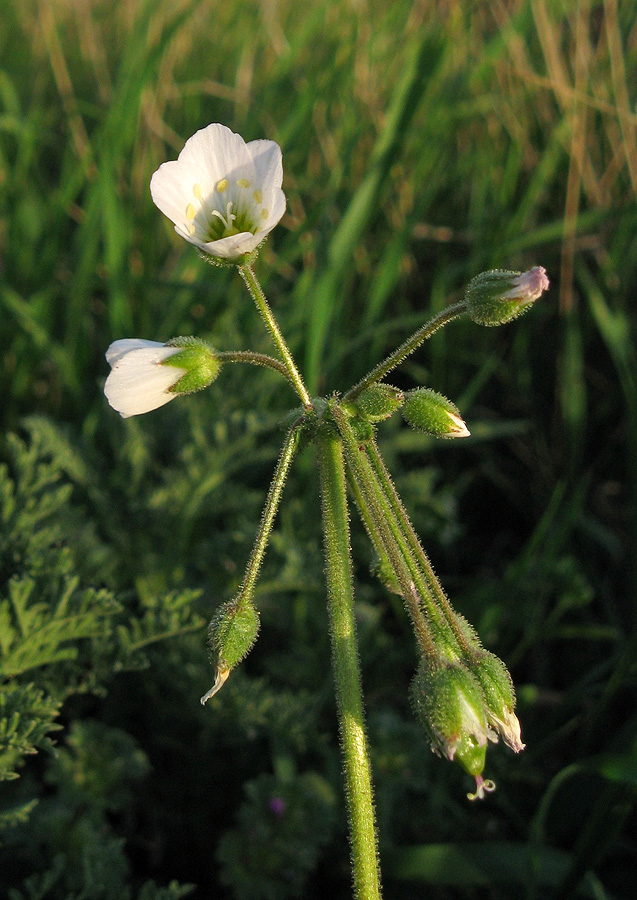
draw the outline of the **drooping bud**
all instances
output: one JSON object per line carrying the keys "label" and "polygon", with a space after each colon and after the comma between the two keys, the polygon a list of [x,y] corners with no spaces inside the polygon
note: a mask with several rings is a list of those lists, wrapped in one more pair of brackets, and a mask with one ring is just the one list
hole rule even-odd
{"label": "drooping bud", "polygon": [[505,270],[495,270],[482,273],[472,279],[466,290],[465,299],[468,316],[476,323],[487,326],[494,326],[506,323],[516,318],[528,309],[549,287],[549,281],[544,267],[535,267],[524,273]]}
{"label": "drooping bud", "polygon": [[441,658],[435,661],[423,658],[411,686],[411,696],[416,714],[428,734],[432,751],[451,760],[457,760],[468,773],[474,776],[480,775],[484,766],[487,743],[491,736],[484,709],[485,701],[478,681],[461,662],[446,662]]}
{"label": "drooping bud", "polygon": [[260,624],[258,611],[247,596],[241,594],[236,598],[221,605],[214,614],[208,629],[208,641],[211,658],[216,668],[215,684],[200,700],[204,705],[224,684],[231,670],[243,660],[256,641]]}
{"label": "drooping bud", "polygon": [[517,753],[524,749],[525,745],[521,741],[520,724],[514,712],[516,702],[513,682],[506,666],[498,657],[487,651],[483,651],[467,664],[481,686],[485,700],[485,709],[487,720],[492,729],[501,735],[505,743]]}
{"label": "drooping bud", "polygon": [[470,433],[456,406],[442,395],[428,388],[421,388],[407,393],[401,412],[407,423],[416,429],[441,438],[468,437]]}
{"label": "drooping bud", "polygon": [[385,383],[374,383],[358,395],[353,404],[361,417],[370,422],[375,423],[388,418],[402,405],[404,398],[403,392],[397,388]]}
{"label": "drooping bud", "polygon": [[178,394],[188,394],[207,388],[217,377],[221,368],[221,364],[211,347],[203,340],[193,337],[177,337],[166,343],[168,347],[180,348],[177,352],[163,361],[163,366],[170,366],[181,369],[185,372],[173,386],[169,388],[170,392]]}

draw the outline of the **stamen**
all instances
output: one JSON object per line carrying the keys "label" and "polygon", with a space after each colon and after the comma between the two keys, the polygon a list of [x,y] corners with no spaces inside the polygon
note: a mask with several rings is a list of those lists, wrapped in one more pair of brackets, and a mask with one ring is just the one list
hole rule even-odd
{"label": "stamen", "polygon": [[200,199],[202,198],[202,189],[200,184],[196,183],[193,187],[193,193],[195,197],[195,198]]}
{"label": "stamen", "polygon": [[196,232],[196,229],[194,225],[192,224],[191,223],[188,227],[189,233],[191,236],[194,236]]}
{"label": "stamen", "polygon": [[194,219],[196,212],[194,206],[191,204],[189,204],[186,209],[186,215],[189,220],[190,220]]}
{"label": "stamen", "polygon": [[262,192],[258,189],[253,192],[253,197],[255,201],[257,204],[261,204],[263,199]]}
{"label": "stamen", "polygon": [[216,190],[221,193],[225,192],[228,186],[228,181],[224,178],[218,182],[216,186]]}
{"label": "stamen", "polygon": [[212,216],[218,217],[222,222],[226,231],[232,231],[232,222],[236,219],[236,215],[231,212],[233,204],[231,200],[226,205],[226,213],[225,218],[222,213],[217,210],[212,210]]}
{"label": "stamen", "polygon": [[267,219],[269,214],[268,210],[264,208],[261,211],[260,215],[262,219]]}
{"label": "stamen", "polygon": [[246,189],[250,187],[250,181],[244,178],[240,178],[236,182],[239,187]]}

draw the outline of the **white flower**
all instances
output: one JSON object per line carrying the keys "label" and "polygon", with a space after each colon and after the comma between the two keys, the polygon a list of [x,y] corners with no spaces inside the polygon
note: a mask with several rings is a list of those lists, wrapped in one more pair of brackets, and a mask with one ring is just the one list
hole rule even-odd
{"label": "white flower", "polygon": [[177,160],[163,163],[151,178],[150,187],[153,200],[158,207],[175,225],[176,232],[192,244],[216,258],[232,260],[256,249],[283,216],[286,206],[285,196],[281,188],[283,173],[280,147],[274,141],[258,140],[247,143],[227,127],[215,123],[204,128],[188,139]]}
{"label": "white flower", "polygon": [[140,339],[125,339],[116,341],[110,345],[106,353],[106,358],[112,369],[105,383],[104,392],[109,403],[124,418],[145,413],[157,408],[167,403],[179,394],[169,391],[185,374],[187,370],[174,366],[161,365],[165,360],[182,351],[180,346],[167,346],[161,343]]}

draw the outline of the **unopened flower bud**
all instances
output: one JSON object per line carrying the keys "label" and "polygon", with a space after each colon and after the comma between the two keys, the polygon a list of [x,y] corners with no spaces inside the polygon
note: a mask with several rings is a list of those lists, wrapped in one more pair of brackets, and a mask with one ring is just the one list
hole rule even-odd
{"label": "unopened flower bud", "polygon": [[516,701],[512,679],[504,663],[495,655],[487,651],[483,651],[467,664],[480,684],[485,698],[485,709],[487,720],[492,729],[501,735],[505,743],[516,752],[523,750],[525,745],[521,742],[520,724],[514,713]]}
{"label": "unopened flower bud", "polygon": [[404,398],[403,392],[397,388],[385,383],[374,383],[358,395],[353,404],[360,416],[370,422],[375,423],[388,418],[402,405]]}
{"label": "unopened flower bud", "polygon": [[472,279],[466,291],[465,298],[468,316],[476,323],[487,326],[494,326],[506,323],[516,318],[528,309],[549,287],[549,281],[544,267],[535,267],[524,273],[505,270],[495,270],[482,273]]}
{"label": "unopened flower bud", "polygon": [[456,406],[442,395],[428,388],[422,388],[407,393],[401,412],[407,423],[416,429],[437,437],[448,438],[467,437],[470,433]]}
{"label": "unopened flower bud", "polygon": [[247,596],[241,594],[236,598],[221,605],[215,613],[210,623],[208,631],[208,641],[211,658],[216,668],[215,684],[201,699],[202,704],[206,703],[221,687],[234,667],[239,664],[248,653],[256,641],[260,624],[258,611]]}
{"label": "unopened flower bud", "polygon": [[484,697],[478,681],[462,663],[423,659],[411,686],[411,697],[417,716],[429,736],[431,747],[434,752],[451,760],[457,760],[469,774],[476,776],[483,771],[487,743],[490,737],[484,706]]}

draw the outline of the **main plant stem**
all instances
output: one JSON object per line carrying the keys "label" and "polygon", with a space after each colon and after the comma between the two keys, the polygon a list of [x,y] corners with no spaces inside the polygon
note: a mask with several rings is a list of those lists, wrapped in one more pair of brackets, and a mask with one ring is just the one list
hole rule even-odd
{"label": "main plant stem", "polygon": [[326,429],[317,436],[316,444],[319,463],[333,663],[341,744],[343,754],[349,819],[354,888],[356,900],[380,900],[381,894],[371,773],[365,730],[361,681],[357,649],[345,475],[342,445],[338,437]]}

